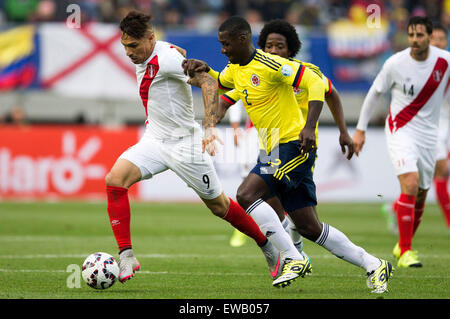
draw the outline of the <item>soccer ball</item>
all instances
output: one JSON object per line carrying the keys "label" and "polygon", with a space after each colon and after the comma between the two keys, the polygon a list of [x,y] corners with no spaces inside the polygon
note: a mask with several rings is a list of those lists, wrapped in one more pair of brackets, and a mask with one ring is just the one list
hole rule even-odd
{"label": "soccer ball", "polygon": [[82,268],[82,276],[83,280],[87,283],[87,285],[95,289],[106,289],[112,286],[116,281],[118,277],[119,273],[119,267],[117,262],[113,256],[107,253],[101,252],[97,252],[88,256],[84,262]]}

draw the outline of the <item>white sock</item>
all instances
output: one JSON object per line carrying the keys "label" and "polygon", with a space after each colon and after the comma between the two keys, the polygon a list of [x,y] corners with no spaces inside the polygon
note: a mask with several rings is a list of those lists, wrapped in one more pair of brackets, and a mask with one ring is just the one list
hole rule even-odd
{"label": "white sock", "polygon": [[345,234],[333,227],[323,222],[323,229],[321,234],[317,240],[316,243],[328,250],[337,257],[345,260],[355,265],[364,268],[368,274],[380,266],[380,260],[377,258],[369,254],[362,248],[352,243]]}
{"label": "white sock", "polygon": [[296,247],[297,251],[302,252],[304,247],[302,239],[302,237],[298,231],[297,230],[295,225],[291,219],[288,215],[285,215],[285,217],[283,221],[282,220],[282,224],[285,230],[289,235],[295,247]]}
{"label": "white sock", "polygon": [[276,213],[271,206],[261,199],[259,199],[247,208],[246,212],[251,216],[259,227],[261,231],[268,239],[279,251],[282,259],[289,258],[297,260],[304,260],[303,256],[298,252],[289,236],[284,229]]}
{"label": "white sock", "polygon": [[292,240],[296,245],[302,242],[302,237],[298,231],[297,230],[295,225],[289,215],[288,214],[286,219],[288,220],[289,232],[290,236]]}

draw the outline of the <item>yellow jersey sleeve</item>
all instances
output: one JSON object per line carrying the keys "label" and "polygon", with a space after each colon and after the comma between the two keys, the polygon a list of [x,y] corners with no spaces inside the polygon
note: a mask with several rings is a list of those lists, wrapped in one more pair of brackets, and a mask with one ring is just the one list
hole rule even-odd
{"label": "yellow jersey sleeve", "polygon": [[320,77],[313,71],[307,67],[303,66],[301,73],[297,81],[298,85],[294,87],[301,89],[306,89],[308,92],[308,101],[324,101],[325,91],[325,84],[322,78]]}
{"label": "yellow jersey sleeve", "polygon": [[235,87],[234,82],[234,70],[233,66],[229,63],[219,74],[218,72],[217,78],[218,84],[220,89],[227,91],[231,90]]}
{"label": "yellow jersey sleeve", "polygon": [[308,93],[308,101],[324,101],[324,94],[325,86],[319,69],[319,73],[315,72],[306,65],[295,60],[280,60],[281,64],[278,72],[273,73],[274,78],[274,82],[282,82],[291,85],[296,89],[306,90]]}
{"label": "yellow jersey sleeve", "polygon": [[209,69],[208,74],[218,82],[219,95],[221,95],[230,90],[230,88],[224,87],[220,85],[219,78],[220,72],[219,72],[215,70],[210,67],[210,71]]}
{"label": "yellow jersey sleeve", "polygon": [[218,80],[219,74],[219,72],[214,70],[215,69],[210,68],[210,71],[209,69],[208,74],[216,80]]}

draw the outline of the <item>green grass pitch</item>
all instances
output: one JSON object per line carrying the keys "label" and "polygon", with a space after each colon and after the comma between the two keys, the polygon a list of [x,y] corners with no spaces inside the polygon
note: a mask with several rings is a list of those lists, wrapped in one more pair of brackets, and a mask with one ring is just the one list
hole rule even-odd
{"label": "green grass pitch", "polygon": [[[132,203],[132,238],[135,252],[143,269],[131,280],[123,284],[117,282],[112,288],[102,291],[94,290],[86,285],[76,271],[88,254],[99,251],[107,252],[117,257],[117,247],[108,220],[105,203],[76,203],[72,202],[52,203],[28,203],[0,202],[0,299],[113,299],[117,298],[124,299],[376,299],[378,295],[371,294],[365,283],[366,276],[364,270],[337,258],[316,244],[305,240],[305,250],[312,259],[313,273],[283,289],[274,288],[263,255],[250,238],[244,247],[234,248],[227,245],[233,230],[229,224],[212,215],[202,204]],[[433,204],[427,204],[422,223],[413,241],[413,249],[417,249],[424,267],[416,269],[397,269],[395,260],[391,253],[397,238],[388,231],[384,217],[380,213],[381,203],[319,204],[318,209],[320,219],[343,231],[352,241],[374,255],[391,261],[396,269],[389,283],[389,292],[382,296],[386,299],[450,299],[450,236],[445,228],[443,218],[437,206]]]}

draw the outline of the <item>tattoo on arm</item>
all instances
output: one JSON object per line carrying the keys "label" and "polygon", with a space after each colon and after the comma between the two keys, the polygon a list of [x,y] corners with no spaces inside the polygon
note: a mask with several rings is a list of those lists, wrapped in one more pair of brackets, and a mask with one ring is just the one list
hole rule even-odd
{"label": "tattoo on arm", "polygon": [[203,123],[204,127],[206,128],[215,126],[221,119],[218,114],[219,109],[218,104],[218,87],[217,82],[211,76],[206,73],[197,73],[194,78],[198,78],[198,82],[202,91],[202,94],[205,111]]}

